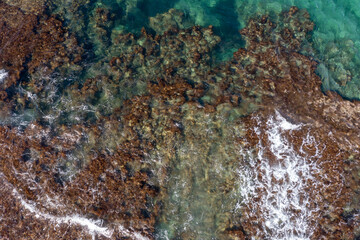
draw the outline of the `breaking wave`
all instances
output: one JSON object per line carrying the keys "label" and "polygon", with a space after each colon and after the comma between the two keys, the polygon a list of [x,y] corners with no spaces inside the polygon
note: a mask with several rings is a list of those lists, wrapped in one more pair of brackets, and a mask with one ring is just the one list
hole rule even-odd
{"label": "breaking wave", "polygon": [[[255,219],[260,223],[257,232],[257,237],[268,239],[296,239],[300,240],[310,239],[312,232],[312,228],[310,222],[312,218],[318,210],[311,207],[311,200],[308,191],[309,186],[314,178],[314,173],[318,171],[316,160],[321,157],[321,151],[314,138],[309,131],[305,135],[302,141],[300,148],[296,148],[290,139],[293,132],[298,132],[302,130],[303,124],[292,124],[277,112],[275,116],[270,118],[264,123],[260,119],[256,119],[258,126],[253,130],[258,142],[255,149],[247,149],[240,153],[247,165],[238,170],[239,178],[242,182],[240,191],[243,198],[242,204],[246,209],[245,211],[247,219]],[[314,149],[314,154],[310,154],[305,150],[310,146]],[[252,239],[257,239],[254,235]]]}

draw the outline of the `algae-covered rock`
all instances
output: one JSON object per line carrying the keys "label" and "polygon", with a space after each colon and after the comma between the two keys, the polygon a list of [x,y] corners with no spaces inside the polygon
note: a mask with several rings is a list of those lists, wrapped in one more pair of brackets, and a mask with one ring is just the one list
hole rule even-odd
{"label": "algae-covered rock", "polygon": [[20,8],[23,12],[32,14],[39,15],[43,13],[47,6],[47,1],[45,0],[30,0],[32,1],[24,0],[4,0],[3,2],[12,6],[14,6]]}
{"label": "algae-covered rock", "polygon": [[[64,73],[69,73],[73,70],[80,71],[77,64],[82,58],[83,49],[79,46],[75,36],[71,35],[64,27],[61,21],[52,16],[45,14],[38,16],[32,13],[24,13],[19,8],[2,3],[0,3],[0,11],[3,17],[1,18],[0,25],[1,30],[0,41],[1,51],[0,68],[8,74],[2,83],[2,100],[6,102],[9,108],[13,108],[15,112],[21,114],[26,106],[30,107],[37,103],[32,101],[38,98],[36,95],[46,89],[48,85],[52,85],[53,79],[48,76],[52,74],[57,70]],[[47,88],[47,93],[42,92],[45,96],[51,92]]]}
{"label": "algae-covered rock", "polygon": [[[268,16],[252,18],[241,32],[247,45],[235,52],[231,60],[215,65],[212,58],[213,51],[222,39],[214,33],[213,27],[187,26],[187,21],[182,13],[173,9],[149,19],[150,25],[158,34],[154,36],[144,27],[140,34],[128,33],[123,23],[136,15],[140,1],[133,1],[126,6],[124,1],[94,3],[85,1],[54,2],[60,15],[68,22],[69,32],[60,20],[52,16],[39,17],[2,3],[0,9],[5,17],[1,21],[0,43],[2,51],[0,74],[8,73],[0,83],[5,90],[1,92],[1,115],[13,120],[20,116],[29,120],[9,123],[2,120],[0,130],[1,158],[0,164],[1,202],[0,217],[4,223],[0,227],[0,236],[49,237],[55,239],[61,238],[138,239],[180,238],[185,239],[216,239],[269,238],[274,234],[265,219],[269,210],[260,211],[265,196],[277,193],[271,187],[272,183],[282,186],[277,176],[266,176],[262,164],[279,163],[279,168],[286,164],[284,156],[290,152],[292,158],[301,157],[312,170],[311,175],[292,188],[303,186],[301,196],[307,195],[305,206],[308,229],[300,229],[305,237],[348,239],[354,238],[359,227],[355,212],[358,201],[359,159],[355,150],[360,144],[359,103],[346,101],[333,92],[321,92],[321,78],[314,72],[319,63],[301,53],[314,26],[307,12],[294,7],[274,19]],[[76,37],[88,40],[87,44],[94,46],[94,52],[89,53],[84,69],[76,67],[85,54],[73,34],[80,33],[83,27],[90,29]],[[288,205],[289,222],[295,221],[303,209]],[[328,69],[324,64],[318,67],[329,83],[323,90],[330,89],[331,76],[326,75]],[[287,151],[274,152],[270,142],[280,140],[275,147],[283,146]],[[62,78],[69,67],[80,75]],[[280,127],[286,128],[279,138],[272,137],[272,132],[279,132]],[[339,65],[338,76],[344,75],[345,64]],[[271,123],[282,116],[283,122],[277,125]],[[217,6],[220,1],[210,1],[209,7]],[[257,185],[252,183],[266,179],[270,180]],[[16,43],[16,48],[7,44],[11,40]],[[78,27],[72,20],[79,17]],[[169,22],[168,26],[158,26],[165,21]],[[281,180],[289,183],[290,176]],[[295,177],[301,178],[302,174],[296,172]],[[24,233],[24,226],[30,229]]]}
{"label": "algae-covered rock", "polygon": [[167,13],[158,14],[154,17],[150,17],[149,20],[149,25],[152,29],[156,31],[157,34],[161,34],[171,29],[171,28],[175,28],[182,29],[190,27],[192,25],[190,21],[185,17],[184,13],[179,10],[175,9],[170,9]]}

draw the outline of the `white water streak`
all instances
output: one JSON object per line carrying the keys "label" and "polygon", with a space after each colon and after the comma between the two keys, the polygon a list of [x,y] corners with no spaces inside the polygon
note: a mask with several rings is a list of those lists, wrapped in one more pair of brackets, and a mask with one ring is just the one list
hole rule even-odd
{"label": "white water streak", "polygon": [[4,81],[8,75],[8,74],[4,69],[0,69],[0,84],[4,82]]}
{"label": "white water streak", "polygon": [[[102,227],[103,221],[101,220],[93,220],[83,217],[79,215],[63,216],[57,216],[40,211],[35,205],[35,203],[26,201],[16,189],[12,185],[10,182],[8,182],[4,174],[0,173],[0,177],[4,178],[6,184],[13,189],[12,194],[19,200],[23,207],[31,213],[37,218],[44,219],[56,223],[57,225],[61,224],[78,225],[85,227],[92,236],[92,239],[96,239],[96,235],[101,235],[108,238],[112,238],[114,230],[110,229],[106,227]],[[135,240],[148,240],[148,238],[135,231],[131,231],[123,226],[117,223],[116,227],[120,233],[127,237],[129,237]],[[52,205],[53,202],[47,194],[46,197],[48,202],[49,200]],[[58,205],[58,207],[62,205]]]}
{"label": "white water streak", "polygon": [[[241,193],[245,206],[251,203],[262,214],[265,222],[260,231],[264,234],[267,239],[301,240],[310,239],[312,230],[309,221],[312,215],[317,209],[310,209],[310,200],[305,190],[309,180],[313,179],[312,172],[316,171],[316,160],[320,157],[320,153],[313,137],[308,134],[303,140],[299,153],[295,151],[293,146],[288,140],[284,134],[301,129],[302,125],[296,125],[289,122],[276,111],[276,116],[268,119],[266,123],[268,129],[262,132],[259,127],[254,130],[260,139],[266,135],[268,139],[268,144],[266,147],[261,140],[257,143],[257,154],[247,150],[241,153],[248,167],[239,169],[239,176],[241,180]],[[303,147],[310,144],[316,148],[316,153],[311,157],[303,151]],[[275,160],[270,162],[266,154],[270,153],[275,156]],[[264,123],[258,121],[258,125],[264,125]],[[258,194],[259,200],[254,199]]]}
{"label": "white water streak", "polygon": [[102,235],[108,238],[112,237],[113,231],[105,227],[101,227],[102,221],[99,220],[95,221],[79,216],[80,215],[64,216],[65,217],[56,216],[46,213],[41,212],[40,210],[35,207],[35,204],[31,203],[29,203],[23,199],[19,193],[14,189],[13,190],[13,195],[19,199],[23,207],[30,212],[34,214],[36,218],[42,218],[48,220],[57,224],[77,224],[87,228],[90,234],[92,235],[93,239],[95,239],[95,235],[97,234]]}

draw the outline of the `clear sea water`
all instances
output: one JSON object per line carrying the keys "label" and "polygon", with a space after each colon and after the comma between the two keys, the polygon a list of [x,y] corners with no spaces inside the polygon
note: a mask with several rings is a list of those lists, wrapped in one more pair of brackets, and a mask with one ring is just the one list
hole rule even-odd
{"label": "clear sea water", "polygon": [[[221,0],[199,1],[181,0],[174,3],[174,7],[186,11],[194,19],[195,23],[204,26],[211,24],[217,27],[225,40],[233,38],[237,31],[246,25],[248,19],[256,14],[268,14],[274,16],[282,11],[287,9],[291,6],[295,6],[307,9],[316,26],[312,37],[314,52],[312,54],[321,64],[318,71],[324,82],[323,89],[337,91],[346,98],[355,99],[360,99],[360,76],[358,70],[360,67],[360,0],[283,0],[279,1],[271,0],[254,0],[250,1],[236,0],[229,0],[225,1]],[[237,46],[233,43],[228,45],[227,53],[232,50],[235,50]],[[343,80],[346,73],[352,75],[352,79]]]}
{"label": "clear sea water", "polygon": [[[323,91],[334,90],[345,98],[360,100],[360,35],[360,0],[253,0],[247,1],[239,0],[107,0],[89,1],[79,10],[84,18],[80,18],[74,13],[70,11],[71,1],[54,0],[54,11],[65,15],[65,23],[78,35],[85,45],[87,52],[87,64],[80,77],[87,78],[107,70],[95,64],[99,59],[108,58],[107,54],[112,51],[112,42],[102,42],[98,40],[91,25],[87,22],[93,15],[95,9],[100,6],[108,8],[114,16],[114,24],[108,26],[109,34],[120,32],[130,32],[139,33],[142,26],[149,28],[149,18],[173,8],[183,11],[191,24],[203,26],[213,25],[222,42],[213,54],[214,62],[228,61],[237,49],[244,46],[244,42],[239,32],[251,17],[267,14],[274,18],[282,11],[294,6],[307,9],[316,26],[310,41],[313,49],[302,53],[313,56],[319,63],[318,73],[323,80]],[[187,139],[175,146],[178,150],[173,164],[171,174],[167,180],[168,197],[163,204],[163,210],[156,226],[156,239],[222,239],[220,232],[224,230],[233,215],[240,214],[238,206],[251,201],[256,188],[264,188],[258,180],[257,172],[250,172],[244,175],[244,166],[233,165],[233,156],[237,156],[243,162],[248,161],[250,165],[262,158],[261,154],[255,157],[238,146],[231,146],[235,138],[243,136],[245,130],[230,121],[224,120],[227,116],[200,115],[192,116],[199,123],[195,126],[189,121],[184,120],[183,125],[189,136],[198,134],[198,142]],[[265,163],[258,166],[262,171],[285,179],[284,171],[293,170],[292,178],[297,179],[300,175],[310,180],[312,172],[317,167],[308,165],[304,159],[312,156],[299,156],[294,153],[291,144],[287,144],[284,133],[300,127],[291,125],[279,115],[265,122],[275,130],[266,134],[273,138],[274,152],[281,154],[288,164],[283,168],[271,169]],[[287,209],[270,203],[268,230],[278,231],[279,235],[271,235],[270,239],[295,239],[292,234],[291,221],[292,216],[284,216]],[[36,101],[54,103],[54,111],[48,116],[60,116],[66,109],[67,97],[50,96]],[[307,227],[305,220],[299,219],[294,226],[302,233],[296,239],[309,239],[308,229],[299,229]],[[37,118],[31,109],[25,111],[16,124],[26,124]],[[309,210],[299,202],[297,195],[288,200],[302,211],[305,217],[310,215]],[[143,93],[140,85],[137,89],[124,89],[122,93],[125,97]],[[161,165],[162,155],[154,152],[147,161]],[[66,121],[75,123],[77,118],[71,111],[66,117]],[[231,198],[222,194],[226,186],[232,186]],[[79,112],[81,108],[89,112],[94,108],[80,106],[72,112]],[[74,80],[70,77],[55,84],[68,84]],[[295,187],[296,193],[303,191],[304,185]],[[284,192],[296,185],[291,180]],[[0,83],[7,73],[0,70]],[[278,201],[288,201],[283,196]],[[207,149],[206,153],[198,149]],[[284,222],[289,225],[281,227]],[[18,121],[15,117],[11,121]],[[264,203],[270,199],[263,199]],[[2,120],[3,124],[8,122]]]}
{"label": "clear sea water", "polygon": [[[318,71],[324,82],[323,87],[324,91],[333,90],[350,99],[360,99],[360,75],[358,71],[360,64],[360,0],[253,0],[249,1],[237,0],[164,0],[153,1],[147,0],[99,0],[89,2],[87,10],[90,15],[94,8],[100,6],[109,8],[116,15],[123,15],[115,19],[115,24],[111,27],[113,31],[126,31],[139,32],[142,26],[148,27],[149,18],[165,12],[171,8],[175,8],[183,11],[193,24],[203,26],[214,25],[216,32],[222,39],[221,49],[213,55],[220,60],[225,60],[231,58],[233,52],[244,44],[238,32],[241,28],[245,27],[248,20],[253,16],[266,14],[275,17],[282,11],[294,6],[307,9],[316,26],[311,39],[313,50],[309,54],[315,57],[320,63]],[[94,53],[104,53],[104,46],[95,43]],[[60,1],[62,7],[70,6],[70,2]],[[87,35],[91,36],[91,26],[87,27]],[[79,23],[74,22],[80,32],[85,28],[79,29]],[[69,19],[70,26],[73,15],[69,14]]]}
{"label": "clear sea water", "polygon": [[[106,7],[115,15],[115,23],[109,27],[111,33],[122,32],[130,32],[139,33],[142,26],[149,28],[149,18],[165,12],[172,8],[183,11],[191,25],[197,25],[204,26],[213,25],[216,33],[222,38],[222,43],[213,55],[217,62],[229,60],[237,49],[245,45],[238,31],[246,26],[248,20],[252,17],[267,14],[274,18],[281,12],[292,6],[307,9],[315,25],[315,29],[310,40],[313,48],[311,52],[304,52],[319,61],[318,74],[323,78],[323,91],[332,90],[339,92],[343,97],[351,99],[360,99],[360,31],[360,0],[209,0],[101,0],[90,2],[83,11],[84,15],[91,17],[96,7]],[[195,133],[206,132],[210,135],[199,136],[199,142],[183,142],[178,148],[176,163],[168,180],[169,198],[165,201],[162,215],[159,218],[157,226],[157,239],[179,239],[183,238],[206,239],[218,239],[220,230],[230,218],[228,214],[233,211],[237,200],[245,196],[241,192],[247,189],[251,192],[251,186],[243,186],[246,176],[238,175],[236,165],[229,168],[227,156],[239,155],[242,150],[228,147],[231,143],[231,138],[226,138],[208,131],[212,127],[208,124],[218,121],[222,122],[220,115],[218,120],[206,119],[210,116],[199,116],[198,121],[204,125],[191,126]],[[89,58],[99,59],[106,57],[107,49],[111,49],[111,43],[105,43],[97,41],[91,26],[84,23],[85,27],[79,28],[77,22],[73,20],[74,15],[67,13],[68,23],[72,30],[89,41],[91,47],[87,49],[94,54]],[[214,189],[221,188],[228,181],[237,177],[244,180],[235,181],[239,190],[234,192],[230,200]],[[273,211],[280,211],[279,215],[274,213],[269,219],[278,219],[283,218],[291,224],[283,213],[284,209],[279,210],[275,207]],[[84,76],[91,76],[94,72],[102,71],[90,65]],[[70,6],[70,2],[60,2],[58,10],[60,12]],[[297,168],[308,167],[299,162],[289,162]],[[151,160],[157,162],[161,162],[161,156],[154,154]],[[233,127],[226,124],[220,127],[221,131],[227,131]],[[306,223],[299,220],[297,228],[305,228]],[[292,229],[280,230],[275,226],[273,227],[286,235]],[[209,150],[209,155],[199,151],[201,147]],[[264,164],[264,172],[275,171],[269,169]],[[305,233],[298,239],[309,239]],[[280,148],[289,146],[285,143],[276,147]],[[281,139],[281,133],[277,132],[277,137]],[[209,143],[204,139],[211,139]],[[250,159],[261,158],[257,156]],[[299,173],[294,173],[295,178]],[[298,201],[295,197],[292,201]],[[235,136],[224,134],[224,136]]]}
{"label": "clear sea water", "polygon": [[[171,8],[179,9],[187,15],[193,24],[204,26],[213,25],[217,34],[221,36],[222,40],[221,48],[214,55],[218,61],[224,61],[230,59],[233,52],[244,45],[239,32],[251,17],[259,15],[268,14],[274,18],[282,11],[294,6],[307,9],[316,26],[310,41],[313,47],[313,51],[304,53],[312,56],[319,62],[318,73],[322,77],[324,91],[331,90],[336,91],[346,98],[353,99],[360,99],[360,34],[360,0],[248,0],[184,0],[168,1],[131,0],[129,1],[100,1],[96,3],[128,9],[129,13],[137,16],[131,20],[129,25],[122,27],[136,33],[146,23],[148,18],[164,12]],[[185,141],[180,148],[177,159],[178,163],[169,181],[169,199],[165,204],[164,211],[157,226],[157,239],[186,239],[186,233],[192,233],[187,237],[197,239],[220,239],[218,232],[222,224],[227,221],[227,213],[235,210],[230,207],[236,205],[234,199],[240,199],[241,193],[245,189],[251,192],[251,186],[246,187],[239,182],[239,192],[234,192],[234,198],[230,200],[210,192],[209,188],[216,188],[237,174],[226,168],[226,155],[220,151],[235,153],[236,149],[221,150],[227,148],[220,143],[217,150],[210,142],[208,147],[213,150],[211,156],[206,156],[202,153],[197,151],[195,146]],[[284,216],[286,210],[276,205],[269,214],[269,227],[277,232],[270,239],[309,239],[309,235],[304,232],[308,230],[305,219],[300,219],[295,223],[289,222],[290,216]],[[290,163],[295,179],[301,168],[310,169],[301,158],[294,158]],[[210,135],[215,142],[227,143],[219,136]],[[276,218],[288,223],[284,228],[279,228]],[[310,214],[304,205],[298,207],[304,211],[303,218]],[[297,238],[291,234],[295,227],[301,234]],[[208,180],[203,171],[214,177],[218,180]],[[289,201],[296,205],[299,200],[295,197]],[[283,151],[282,147],[287,148],[287,143],[276,146]],[[264,164],[264,172],[277,170],[269,169]],[[195,179],[189,180],[189,173]],[[240,179],[246,179],[246,176],[239,176]],[[281,202],[287,199],[276,199]],[[207,116],[202,116],[203,122]],[[310,174],[305,176],[311,178]]]}

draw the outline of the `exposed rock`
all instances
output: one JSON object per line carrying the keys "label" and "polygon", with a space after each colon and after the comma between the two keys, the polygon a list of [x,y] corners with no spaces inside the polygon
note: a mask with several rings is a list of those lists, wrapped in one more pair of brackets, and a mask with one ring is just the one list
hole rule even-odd
{"label": "exposed rock", "polygon": [[67,72],[71,72],[71,69],[76,69],[76,63],[81,60],[83,51],[78,45],[76,38],[68,33],[59,20],[52,16],[48,16],[45,14],[38,16],[32,13],[25,13],[18,8],[8,5],[4,3],[0,3],[0,13],[3,16],[0,21],[0,68],[8,74],[1,82],[1,91],[0,97],[2,101],[1,115],[4,117],[10,113],[9,108],[18,112],[23,112],[33,94],[37,94],[43,90],[51,80],[48,76],[56,70]]}
{"label": "exposed rock", "polygon": [[[317,61],[298,53],[314,26],[306,12],[294,7],[282,14],[280,22],[272,22],[268,16],[250,20],[248,27],[241,31],[247,42],[246,48],[238,50],[231,61],[216,67],[211,64],[210,52],[221,40],[213,34],[212,27],[180,29],[174,10],[152,20],[167,18],[173,19],[171,29],[154,37],[143,29],[142,35],[120,34],[113,36],[109,52],[111,57],[100,60],[95,66],[105,70],[82,82],[77,82],[65,88],[57,110],[74,111],[79,121],[65,124],[42,124],[41,118],[23,127],[0,126],[0,173],[1,215],[0,236],[22,236],[31,239],[59,238],[60,233],[67,238],[134,239],[144,236],[154,240],[156,220],[168,225],[172,218],[183,217],[183,208],[201,219],[200,233],[191,227],[185,230],[175,227],[173,238],[189,239],[213,236],[207,230],[210,225],[220,239],[247,239],[252,237],[267,238],[263,213],[253,208],[264,193],[260,191],[252,204],[243,207],[240,214],[234,210],[238,200],[232,197],[239,187],[237,169],[249,159],[240,154],[241,150],[259,154],[259,142],[266,145],[270,140],[267,132],[271,126],[266,120],[278,112],[293,124],[303,124],[303,128],[284,135],[295,151],[312,157],[317,150],[322,153],[316,159],[319,169],[311,179],[304,180],[305,190],[310,199],[309,208],[318,210],[308,220],[313,232],[312,239],[353,239],[359,226],[356,205],[358,201],[360,128],[358,122],[360,103],[346,101],[333,92],[321,93],[321,80],[315,73]],[[52,17],[40,19],[2,3],[0,9],[7,18],[2,19],[0,44],[2,53],[0,68],[6,69],[10,74],[4,83],[5,89],[18,84],[22,72],[35,73],[44,67],[49,74],[56,68],[78,61],[82,51],[76,47],[68,52],[68,46],[78,45],[67,34],[60,21]],[[99,8],[94,16],[98,28],[106,29],[111,14],[105,9]],[[36,93],[42,92],[42,85],[33,79],[23,84]],[[302,144],[308,133],[320,144]],[[8,96],[10,103],[14,98],[25,107],[26,102],[20,95]],[[277,160],[267,147],[264,152],[269,162]],[[18,48],[10,47],[9,41],[15,42]],[[203,215],[196,213],[204,204]],[[180,197],[180,205],[171,201]],[[221,205],[221,211],[211,211]],[[19,17],[24,25],[17,25]],[[8,107],[3,112],[14,111]],[[24,226],[29,230],[23,235]]]}
{"label": "exposed rock", "polygon": [[[298,53],[299,47],[304,36],[293,33],[289,35],[281,34],[287,29],[276,31],[276,25],[264,16],[258,21],[251,20],[249,26],[242,31],[247,40],[247,49],[241,49],[233,55],[237,62],[233,67],[238,74],[245,75],[247,79],[251,79],[261,88],[263,93],[262,100],[265,105],[257,114],[268,116],[273,108],[279,111],[292,121],[299,123],[305,123],[312,127],[310,131],[316,138],[318,143],[322,143],[326,146],[322,151],[322,156],[316,160],[321,167],[322,174],[316,175],[316,184],[308,193],[315,199],[323,199],[316,203],[320,213],[312,222],[315,232],[310,238],[317,239],[324,237],[330,239],[353,239],[354,227],[360,224],[355,221],[345,221],[341,216],[343,210],[356,192],[350,190],[341,179],[350,177],[349,173],[345,171],[345,164],[344,159],[348,158],[350,154],[356,152],[360,143],[359,134],[360,129],[357,120],[360,110],[360,102],[350,102],[345,100],[333,93],[328,92],[326,96],[320,89],[321,80],[314,72],[317,65],[313,60]],[[247,234],[251,235],[259,233],[259,229],[252,223],[255,219],[244,221],[243,226]],[[251,119],[247,128],[251,131],[257,123]],[[284,15],[296,17],[297,9],[291,8],[289,14]],[[305,33],[313,28],[311,26],[298,28]],[[255,134],[253,132],[248,134],[247,141],[251,142]],[[297,137],[293,132],[291,138],[296,139],[304,139],[305,135]],[[352,166],[358,166],[360,162],[356,161]],[[295,142],[296,147],[302,144]],[[292,38],[300,35],[300,39]],[[263,143],[268,140],[262,139]],[[327,212],[331,215],[322,214]],[[254,145],[258,140],[253,141]]]}
{"label": "exposed rock", "polygon": [[24,13],[17,8],[0,2],[0,12],[3,17],[0,22],[1,30],[0,42],[1,50],[0,68],[4,69],[9,72],[9,76],[4,82],[5,89],[16,83],[20,78],[20,74],[32,74],[36,70],[47,69],[45,73],[50,74],[55,68],[79,61],[81,57],[82,50],[71,45],[76,43],[74,37],[68,35],[63,27],[61,22],[53,17],[42,17],[38,19],[36,15]]}

